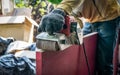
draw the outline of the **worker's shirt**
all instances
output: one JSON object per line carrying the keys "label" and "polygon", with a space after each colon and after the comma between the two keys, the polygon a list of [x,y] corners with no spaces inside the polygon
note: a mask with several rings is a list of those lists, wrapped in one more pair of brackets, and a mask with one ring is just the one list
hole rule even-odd
{"label": "worker's shirt", "polygon": [[95,2],[92,0],[64,0],[56,7],[59,8],[60,8],[66,11],[67,13],[71,14],[75,13],[73,14],[80,17],[84,17],[85,18],[87,22],[92,22],[90,23],[97,22],[111,20],[119,16],[120,14],[120,7],[118,2],[116,1],[118,0],[95,0]]}

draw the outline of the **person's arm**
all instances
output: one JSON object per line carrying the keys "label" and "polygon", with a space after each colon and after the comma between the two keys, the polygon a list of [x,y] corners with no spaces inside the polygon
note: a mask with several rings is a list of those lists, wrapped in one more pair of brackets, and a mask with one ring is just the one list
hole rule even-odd
{"label": "person's arm", "polygon": [[59,4],[58,4],[57,8],[63,9],[63,10],[69,14],[71,14],[74,9],[78,7],[76,6],[80,6],[83,2],[85,0],[64,0]]}
{"label": "person's arm", "polygon": [[[65,20],[66,15],[71,14],[74,9],[78,9],[78,5],[79,7],[83,2],[85,0],[64,0],[59,4],[58,4],[57,8],[56,8],[48,14],[43,16],[39,25],[38,31],[41,32],[41,31],[48,32],[48,34],[52,35],[54,32],[58,32],[62,30],[63,28],[64,30]],[[72,15],[76,17],[78,16],[74,15]]]}

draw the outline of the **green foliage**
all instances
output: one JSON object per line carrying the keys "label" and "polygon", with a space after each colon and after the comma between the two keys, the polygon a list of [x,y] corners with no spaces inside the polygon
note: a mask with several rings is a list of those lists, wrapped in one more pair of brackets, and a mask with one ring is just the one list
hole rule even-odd
{"label": "green foliage", "polygon": [[35,21],[39,19],[44,15],[47,13],[47,8],[48,2],[45,0],[15,0],[16,6],[18,8],[23,8],[27,7],[28,8],[32,8],[32,17]]}
{"label": "green foliage", "polygon": [[41,1],[42,0],[15,0],[15,3],[18,8],[27,7],[31,6],[29,5],[33,6],[37,6]]}
{"label": "green foliage", "polygon": [[47,6],[45,2],[46,1],[41,1],[41,5],[42,7],[46,7]]}
{"label": "green foliage", "polygon": [[58,4],[63,0],[47,0],[50,2],[54,4]]}

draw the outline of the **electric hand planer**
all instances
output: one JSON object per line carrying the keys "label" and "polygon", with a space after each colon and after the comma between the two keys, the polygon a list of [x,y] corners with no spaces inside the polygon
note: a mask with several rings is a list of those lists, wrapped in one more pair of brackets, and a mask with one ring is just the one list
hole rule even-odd
{"label": "electric hand planer", "polygon": [[66,16],[65,19],[65,24],[63,28],[64,29],[57,33],[52,34],[54,35],[50,35],[46,32],[43,32],[39,34],[38,34],[36,38],[37,38],[36,44],[37,48],[44,50],[51,51],[57,51],[61,50],[60,44],[63,43],[65,43],[66,36],[70,36],[71,32],[71,23],[72,21],[70,17],[68,16]]}

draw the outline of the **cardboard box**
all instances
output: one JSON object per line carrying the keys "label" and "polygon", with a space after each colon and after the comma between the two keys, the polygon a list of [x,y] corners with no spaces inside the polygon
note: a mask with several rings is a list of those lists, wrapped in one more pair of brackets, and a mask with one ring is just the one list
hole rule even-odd
{"label": "cardboard box", "polygon": [[33,36],[34,32],[34,28],[35,26],[38,27],[38,24],[30,18],[29,18],[25,16],[3,16],[5,17],[0,17],[0,36],[5,37],[13,37],[17,40],[20,40],[28,42],[33,42],[33,40],[34,34]]}

